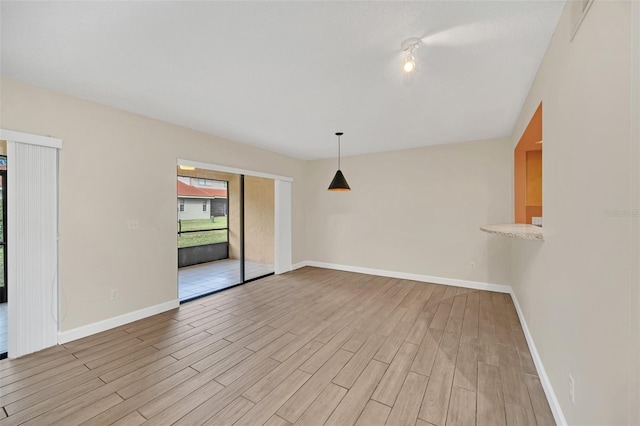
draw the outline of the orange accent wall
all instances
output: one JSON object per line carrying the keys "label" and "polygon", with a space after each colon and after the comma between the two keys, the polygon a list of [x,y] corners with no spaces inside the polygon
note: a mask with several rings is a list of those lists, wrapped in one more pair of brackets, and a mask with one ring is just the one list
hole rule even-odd
{"label": "orange accent wall", "polygon": [[542,206],[542,150],[537,150],[535,151],[526,151],[526,206]]}
{"label": "orange accent wall", "polygon": [[525,210],[526,216],[525,222],[523,223],[531,224],[532,222],[532,217],[542,217],[542,206],[526,206]]}
{"label": "orange accent wall", "polygon": [[514,191],[515,223],[526,223],[526,151],[518,151],[517,148],[514,152]]}
{"label": "orange accent wall", "polygon": [[514,151],[514,197],[515,223],[531,223],[532,216],[542,216],[542,143],[538,143],[542,140],[542,102],[536,110],[527,127],[523,133]]}

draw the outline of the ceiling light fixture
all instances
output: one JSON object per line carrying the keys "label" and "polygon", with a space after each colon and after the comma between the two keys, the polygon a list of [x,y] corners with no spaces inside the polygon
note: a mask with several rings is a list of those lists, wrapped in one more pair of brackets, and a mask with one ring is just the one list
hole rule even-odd
{"label": "ceiling light fixture", "polygon": [[413,37],[406,40],[401,43],[401,48],[404,53],[405,51],[405,57],[403,61],[403,71],[407,73],[412,73],[416,67],[416,63],[415,58],[413,54],[416,49],[419,48],[422,43],[420,38]]}
{"label": "ceiling light fixture", "polygon": [[341,155],[340,148],[341,143],[340,138],[343,134],[343,132],[338,132],[334,134],[338,137],[338,169],[328,189],[330,191],[337,192],[341,192],[350,191],[350,187],[347,182],[343,174],[340,169],[340,159]]}
{"label": "ceiling light fixture", "polygon": [[192,171],[195,170],[195,167],[191,166],[179,165],[179,168],[182,170]]}

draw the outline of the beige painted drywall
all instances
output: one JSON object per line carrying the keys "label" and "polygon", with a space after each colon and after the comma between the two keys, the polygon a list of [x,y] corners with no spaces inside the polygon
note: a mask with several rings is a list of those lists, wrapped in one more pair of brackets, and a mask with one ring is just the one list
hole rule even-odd
{"label": "beige painted drywall", "polygon": [[[632,87],[632,58],[635,52],[637,61],[639,43],[632,45],[632,2],[605,2],[595,1],[572,43],[569,39],[569,7],[565,9],[524,105],[512,138],[513,148],[539,102],[543,102],[544,225],[545,243],[512,240],[512,283],[528,325],[563,412],[569,424],[615,425],[638,424],[637,374],[638,350],[638,279],[638,223],[637,170],[640,164],[637,134],[632,138],[632,126],[638,127],[638,114],[630,109],[632,96],[637,97],[637,73]],[[575,404],[569,398],[569,374],[575,379]]]}
{"label": "beige painted drywall", "polygon": [[480,225],[508,222],[511,218],[510,196],[512,176],[510,160],[512,150],[508,139],[497,139],[427,147],[416,149],[347,157],[342,159],[342,170],[352,189],[348,192],[328,192],[327,188],[336,170],[336,160],[309,161],[306,183],[307,255],[313,261],[508,285],[508,243],[480,231]]}
{"label": "beige painted drywall", "polygon": [[[292,177],[292,230],[293,262],[300,262],[306,257],[302,250],[304,221],[303,196],[303,161],[244,145],[20,82],[4,78],[0,82],[0,128],[42,135],[50,135],[64,140],[60,156],[60,275],[62,306],[61,330],[64,331],[169,301],[177,298],[176,201],[176,159],[181,158]],[[127,230],[127,219],[139,219],[140,230]],[[120,300],[110,301],[110,290],[119,289]]]}
{"label": "beige painted drywall", "polygon": [[245,194],[244,216],[245,234],[245,256],[246,260],[270,264],[274,264],[274,238],[275,188],[273,179],[261,178],[249,176],[245,176],[244,184]]}

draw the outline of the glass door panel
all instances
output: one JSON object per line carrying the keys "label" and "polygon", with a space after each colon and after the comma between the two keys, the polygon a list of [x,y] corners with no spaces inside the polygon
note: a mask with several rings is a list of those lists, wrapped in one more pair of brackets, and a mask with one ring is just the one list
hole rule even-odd
{"label": "glass door panel", "polygon": [[274,253],[275,205],[275,185],[273,179],[244,176],[244,280],[248,281],[256,278],[274,273]]}
{"label": "glass door panel", "polygon": [[6,262],[6,161],[5,164],[5,170],[0,170],[0,303],[6,303],[7,299],[7,286],[6,279],[7,275]]}
{"label": "glass door panel", "polygon": [[179,299],[183,302],[274,273],[275,197],[275,180],[199,169],[189,170],[179,168],[177,177],[178,243],[178,287]]}
{"label": "glass door panel", "polygon": [[240,220],[240,176],[197,169],[188,176],[179,174],[177,178],[178,240],[178,284],[179,300],[185,301],[227,288],[241,283]]}

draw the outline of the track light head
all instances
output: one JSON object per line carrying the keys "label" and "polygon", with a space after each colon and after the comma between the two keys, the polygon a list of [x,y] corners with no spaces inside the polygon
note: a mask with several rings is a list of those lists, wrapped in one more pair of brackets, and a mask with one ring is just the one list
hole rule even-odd
{"label": "track light head", "polygon": [[413,54],[416,49],[419,48],[422,43],[420,38],[413,37],[406,40],[401,43],[401,50],[405,53],[405,57],[403,63],[403,71],[407,73],[412,73],[416,67],[416,63],[415,58]]}

